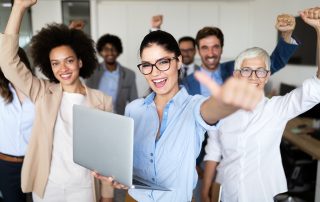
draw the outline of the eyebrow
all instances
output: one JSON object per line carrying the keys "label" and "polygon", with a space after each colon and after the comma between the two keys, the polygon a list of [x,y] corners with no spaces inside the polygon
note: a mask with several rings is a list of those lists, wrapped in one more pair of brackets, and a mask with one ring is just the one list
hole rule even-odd
{"label": "eyebrow", "polygon": [[[167,59],[171,57],[170,56],[166,56],[164,57],[163,57],[159,59],[156,60],[155,63],[163,59]],[[146,61],[141,61],[141,63],[150,63],[152,62]],[[173,57],[175,57],[174,55]]]}
{"label": "eyebrow", "polygon": [[74,56],[68,56],[68,57],[61,59],[53,59],[49,61],[59,61],[69,59],[73,58],[71,59],[77,58]]}

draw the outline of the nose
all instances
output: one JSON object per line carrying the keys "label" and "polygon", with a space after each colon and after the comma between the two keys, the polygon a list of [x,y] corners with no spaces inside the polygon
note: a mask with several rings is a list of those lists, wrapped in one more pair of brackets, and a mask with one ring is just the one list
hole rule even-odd
{"label": "nose", "polygon": [[208,55],[209,57],[213,57],[215,54],[215,48],[214,47],[210,47],[208,51]]}
{"label": "nose", "polygon": [[256,72],[254,71],[253,70],[249,78],[253,80],[255,80],[259,78],[256,76]]}
{"label": "nose", "polygon": [[67,66],[66,62],[62,62],[64,63],[61,63],[60,70],[65,71],[68,69],[68,64]]}

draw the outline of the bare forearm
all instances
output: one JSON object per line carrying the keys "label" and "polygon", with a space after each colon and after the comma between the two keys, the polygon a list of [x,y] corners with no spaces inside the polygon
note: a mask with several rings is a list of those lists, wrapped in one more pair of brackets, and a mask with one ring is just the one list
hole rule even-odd
{"label": "bare forearm", "polygon": [[212,97],[211,97],[205,101],[201,106],[201,115],[204,120],[209,124],[214,124],[221,119],[229,115],[237,110],[238,110],[238,108],[233,106],[226,105],[219,102],[215,99]]}
{"label": "bare forearm", "polygon": [[210,193],[212,182],[215,177],[216,172],[216,168],[218,164],[217,162],[213,161],[206,161],[205,164],[204,175],[203,179],[202,184],[201,196],[203,201],[208,201],[208,200],[210,197]]}

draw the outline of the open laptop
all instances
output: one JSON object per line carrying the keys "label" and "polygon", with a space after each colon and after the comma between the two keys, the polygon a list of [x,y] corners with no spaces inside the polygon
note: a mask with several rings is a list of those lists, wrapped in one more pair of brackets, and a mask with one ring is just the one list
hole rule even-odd
{"label": "open laptop", "polygon": [[134,126],[134,122],[132,118],[127,117],[87,107],[86,106],[74,105],[73,108],[73,161],[78,164],[84,167],[95,171],[104,176],[112,176],[117,181],[131,188],[157,190],[169,191],[169,189],[151,183],[135,176],[133,176],[133,146]]}

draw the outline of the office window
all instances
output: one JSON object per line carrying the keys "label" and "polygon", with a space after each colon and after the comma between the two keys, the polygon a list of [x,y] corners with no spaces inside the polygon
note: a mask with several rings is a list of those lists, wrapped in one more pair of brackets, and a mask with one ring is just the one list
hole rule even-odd
{"label": "office window", "polygon": [[83,30],[86,34],[91,35],[90,30],[90,4],[89,0],[62,0],[62,13],[63,23],[67,25],[68,25],[74,20],[82,20],[85,24]]}
{"label": "office window", "polygon": [[[22,24],[20,30],[20,38],[19,43],[20,47],[25,48],[30,41],[32,36],[32,31],[31,14],[31,10],[29,9],[25,14],[23,18]],[[1,1],[0,10],[0,31],[3,32],[7,23],[11,9],[11,5],[10,0],[3,0]]]}

